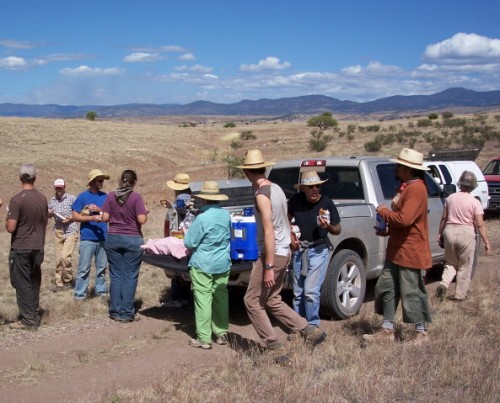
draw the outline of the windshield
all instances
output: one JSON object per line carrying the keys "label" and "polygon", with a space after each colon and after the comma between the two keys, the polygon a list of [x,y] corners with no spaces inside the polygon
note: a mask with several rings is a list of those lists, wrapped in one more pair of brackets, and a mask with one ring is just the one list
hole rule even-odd
{"label": "windshield", "polygon": [[499,175],[500,173],[500,160],[493,160],[487,165],[483,172],[484,175]]}

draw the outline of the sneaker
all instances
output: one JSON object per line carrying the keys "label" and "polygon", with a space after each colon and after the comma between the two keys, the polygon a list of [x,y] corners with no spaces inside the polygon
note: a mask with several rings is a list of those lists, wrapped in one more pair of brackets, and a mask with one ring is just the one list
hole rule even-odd
{"label": "sneaker", "polygon": [[182,308],[183,306],[181,301],[177,300],[169,300],[162,303],[162,306],[168,308]]}
{"label": "sneaker", "polygon": [[121,319],[122,318],[115,319],[118,320],[119,322],[126,323],[137,322],[141,320],[141,315],[137,313],[138,314],[135,314],[133,318]]}
{"label": "sneaker", "polygon": [[446,295],[446,291],[447,291],[446,287],[442,285],[439,285],[436,290],[435,293],[434,297],[437,302],[442,302],[444,299]]}
{"label": "sneaker", "polygon": [[18,322],[11,323],[9,326],[10,329],[15,330],[21,330],[36,331],[38,328],[38,326],[27,325],[21,322],[22,321],[16,321]]}
{"label": "sneaker", "polygon": [[222,334],[216,338],[216,343],[219,345],[227,345],[229,342],[227,335],[228,334]]}
{"label": "sneaker", "polygon": [[205,349],[211,349],[212,347],[211,343],[206,343],[201,341],[197,339],[190,339],[189,345],[193,347],[195,347]]}
{"label": "sneaker", "polygon": [[326,338],[327,334],[315,326],[310,325],[305,329],[301,332],[301,333],[304,338],[306,343],[312,347],[314,347],[318,345],[323,342]]}
{"label": "sneaker", "polygon": [[382,328],[381,329],[372,334],[363,334],[362,337],[363,340],[370,343],[375,342],[384,342],[386,341],[393,342],[395,341],[395,337],[394,330]]}
{"label": "sneaker", "polygon": [[419,346],[426,343],[430,340],[428,335],[427,332],[415,332],[416,334],[415,338],[411,341],[411,344],[415,346]]}
{"label": "sneaker", "polygon": [[289,358],[287,350],[281,342],[274,342],[267,345],[267,354],[270,356],[274,363],[279,364],[285,363],[288,362]]}

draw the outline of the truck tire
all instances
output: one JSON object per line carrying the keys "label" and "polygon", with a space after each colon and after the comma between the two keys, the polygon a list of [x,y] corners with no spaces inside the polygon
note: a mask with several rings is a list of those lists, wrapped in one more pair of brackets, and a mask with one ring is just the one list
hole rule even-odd
{"label": "truck tire", "polygon": [[335,317],[339,319],[346,319],[356,315],[359,311],[364,300],[366,285],[366,275],[363,261],[357,253],[346,249],[339,252],[333,257],[328,267],[325,279],[321,291],[321,313],[326,316]]}

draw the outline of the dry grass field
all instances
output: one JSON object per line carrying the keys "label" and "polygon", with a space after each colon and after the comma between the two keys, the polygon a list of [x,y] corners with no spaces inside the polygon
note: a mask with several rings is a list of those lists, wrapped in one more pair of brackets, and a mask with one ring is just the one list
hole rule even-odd
{"label": "dry grass field", "polygon": [[[137,295],[137,303],[143,316],[141,322],[124,325],[108,322],[106,307],[95,298],[76,305],[70,292],[50,293],[54,255],[51,233],[48,227],[41,300],[44,311],[43,326],[34,334],[8,330],[8,324],[16,318],[15,293],[9,282],[7,260],[10,238],[2,224],[0,235],[0,401],[90,401],[111,402],[312,401],[490,402],[499,401],[499,301],[500,279],[498,269],[500,225],[497,217],[486,220],[495,251],[493,256],[480,255],[479,267],[467,300],[460,305],[449,300],[433,307],[434,321],[430,329],[432,342],[418,349],[403,342],[388,346],[365,346],[359,336],[379,323],[368,300],[359,316],[347,321],[323,321],[322,325],[330,336],[313,354],[296,341],[290,341],[294,352],[291,365],[286,368],[274,365],[256,353],[254,332],[245,316],[240,294],[233,295],[231,310],[231,348],[216,346],[209,352],[189,348],[186,341],[193,335],[194,319],[190,308],[169,311],[159,305],[169,289],[168,281],[159,269],[143,264]],[[87,173],[97,167],[112,176],[104,185],[104,191],[114,190],[121,170],[134,168],[140,177],[136,190],[143,195],[151,212],[149,222],[143,227],[145,238],[160,238],[165,210],[159,204],[160,198],[173,198],[164,183],[180,171],[188,172],[194,181],[227,178],[226,157],[233,155],[241,157],[248,148],[261,148],[266,159],[276,160],[307,157],[365,155],[395,156],[407,144],[395,142],[372,154],[365,151],[364,144],[380,133],[416,129],[419,116],[385,121],[340,117],[338,130],[324,152],[309,152],[310,129],[304,121],[263,121],[250,117],[212,117],[201,116],[98,121],[18,118],[0,118],[1,158],[0,196],[6,203],[20,188],[18,170],[22,163],[33,162],[38,170],[37,187],[50,197],[54,178],[64,177],[69,193],[77,194],[84,190]],[[490,158],[499,154],[499,136],[487,141],[476,162],[482,169]],[[378,133],[356,130],[351,141],[338,133],[347,130],[348,125],[364,126],[380,125]],[[436,127],[425,127],[413,147],[426,155],[431,148],[424,134],[436,131]],[[483,115],[487,125],[500,133],[499,110]],[[251,131],[257,139],[241,141],[242,147],[234,150],[231,145],[243,131]],[[476,114],[459,115],[472,123],[478,120]],[[408,328],[401,326],[398,330],[403,340],[407,337]],[[228,121],[236,122],[234,128],[223,128]],[[436,287],[434,283],[429,285],[430,292]]]}

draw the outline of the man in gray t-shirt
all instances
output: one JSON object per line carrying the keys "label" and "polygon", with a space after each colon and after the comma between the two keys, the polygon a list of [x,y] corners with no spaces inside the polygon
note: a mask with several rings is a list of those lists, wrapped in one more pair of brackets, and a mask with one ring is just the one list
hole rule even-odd
{"label": "man in gray t-shirt", "polygon": [[313,347],[322,342],[326,337],[326,333],[320,331],[317,327],[308,325],[307,320],[299,315],[289,306],[283,302],[280,294],[288,265],[290,261],[290,228],[288,220],[286,198],[281,188],[267,179],[265,175],[267,166],[271,166],[275,162],[265,162],[260,150],[250,150],[245,154],[244,164],[238,167],[242,169],[252,184],[255,192],[255,206],[259,248],[259,258],[253,266],[248,287],[244,298],[246,309],[251,321],[261,340],[262,344],[276,362],[282,362],[288,360],[288,354],[283,344],[279,341],[267,313],[271,311],[273,316],[285,326],[296,333],[300,333],[305,339],[307,343]]}

